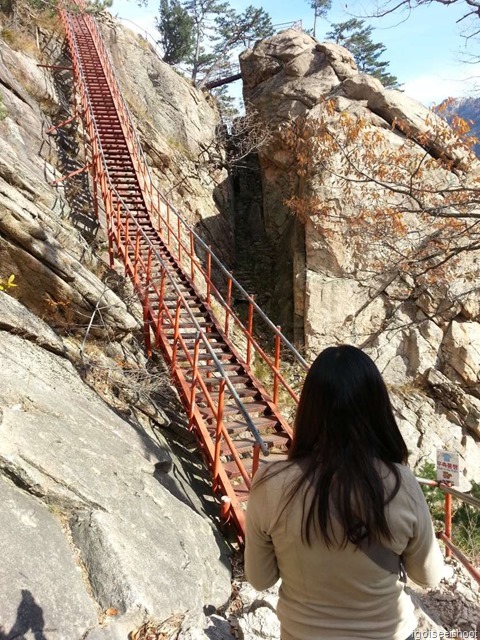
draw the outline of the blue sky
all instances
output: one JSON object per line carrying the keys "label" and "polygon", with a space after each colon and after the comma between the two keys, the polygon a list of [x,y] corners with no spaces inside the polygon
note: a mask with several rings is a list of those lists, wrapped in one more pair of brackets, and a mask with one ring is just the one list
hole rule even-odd
{"label": "blue sky", "polygon": [[[417,8],[408,16],[398,14],[382,19],[368,21],[375,29],[373,36],[375,42],[383,42],[387,48],[383,58],[390,61],[390,71],[400,79],[407,94],[428,105],[439,102],[446,97],[468,96],[480,93],[480,63],[472,64],[467,62],[476,51],[480,54],[480,43],[470,42],[466,45],[461,26],[455,23],[464,14],[457,5],[445,6],[433,2],[430,6]],[[298,20],[302,20],[304,28],[311,28],[313,24],[313,13],[306,0],[294,0],[285,2],[281,0],[229,0],[237,10],[243,10],[249,5],[261,6],[269,12],[275,24]],[[158,13],[159,0],[149,0],[148,7],[138,7],[133,0],[114,0],[111,13],[127,20],[125,25],[139,31],[146,30],[156,39],[155,17]],[[333,0],[333,6],[326,21],[320,21],[317,30],[317,37],[320,41],[329,29],[329,22],[341,22],[353,16],[360,17],[371,11],[373,2],[353,0],[349,2]],[[479,28],[480,19],[476,18]],[[128,21],[133,21],[137,26]]]}

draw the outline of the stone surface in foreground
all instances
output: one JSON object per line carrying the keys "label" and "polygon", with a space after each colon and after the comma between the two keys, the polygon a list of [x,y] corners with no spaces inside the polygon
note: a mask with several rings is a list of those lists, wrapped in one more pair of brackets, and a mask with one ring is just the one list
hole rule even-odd
{"label": "stone surface in foreground", "polygon": [[[0,500],[2,528],[0,538],[3,559],[12,548],[8,572],[0,581],[0,623],[9,631],[22,598],[22,589],[37,601],[51,630],[47,639],[77,640],[92,625],[91,633],[98,631],[97,637],[126,638],[122,621],[129,621],[131,630],[148,617],[163,620],[174,614],[190,611],[202,612],[204,606],[219,607],[227,601],[231,590],[228,562],[223,556],[208,522],[170,492],[157,478],[169,465],[170,455],[135,424],[123,420],[88,388],[68,361],[18,336],[0,331],[0,366],[3,382],[0,394],[0,475],[17,484],[8,488],[13,497]],[[119,612],[111,624],[111,632],[98,629],[95,611],[102,615],[111,607]],[[67,543],[63,526],[72,537],[72,543]],[[80,565],[85,567],[83,584]]]}
{"label": "stone surface in foreground", "polygon": [[32,633],[28,637],[56,640],[81,638],[88,629],[97,624],[97,613],[93,602],[87,595],[80,568],[74,562],[72,552],[55,516],[38,500],[28,495],[0,477],[0,520],[1,524],[0,545],[0,639],[5,632],[7,638],[23,638],[25,634]]}

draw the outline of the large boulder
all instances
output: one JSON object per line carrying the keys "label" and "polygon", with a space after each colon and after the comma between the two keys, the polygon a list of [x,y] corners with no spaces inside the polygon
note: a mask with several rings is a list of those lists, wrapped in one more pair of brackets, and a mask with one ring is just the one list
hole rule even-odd
{"label": "large boulder", "polygon": [[[324,347],[342,342],[360,345],[375,359],[388,384],[399,389],[396,407],[416,460],[435,457],[435,447],[453,447],[463,456],[466,475],[478,478],[475,434],[471,427],[466,439],[458,427],[459,415],[445,410],[431,386],[426,390],[436,398],[428,405],[429,427],[422,416],[425,399],[424,377],[428,371],[440,371],[466,391],[478,395],[480,290],[472,285],[478,278],[479,250],[465,251],[460,238],[456,257],[431,275],[426,251],[420,260],[401,263],[410,250],[429,246],[434,253],[438,238],[448,237],[448,225],[422,216],[402,190],[388,189],[381,179],[366,186],[368,172],[375,162],[386,170],[399,153],[403,163],[392,182],[401,181],[406,166],[416,166],[427,190],[472,187],[480,174],[480,164],[439,117],[402,92],[385,88],[377,79],[358,72],[350,52],[337,45],[318,42],[306,34],[291,29],[259,42],[240,56],[246,104],[273,130],[270,140],[259,149],[263,196],[264,229],[277,254],[272,300],[277,300],[276,320],[299,341],[303,340],[307,354],[312,358]],[[305,208],[291,206],[292,196],[305,196]],[[297,119],[290,138],[278,132]],[[403,211],[402,223],[397,228],[393,222],[395,211]],[[330,156],[323,155],[332,140]],[[342,181],[339,176],[345,174],[353,180]],[[319,135],[318,145],[308,142]],[[296,134],[298,145],[290,144]],[[373,212],[369,219],[366,204]],[[412,389],[411,399],[404,389]],[[449,248],[457,241],[452,237]]]}
{"label": "large boulder", "polygon": [[446,333],[444,346],[445,362],[450,372],[456,373],[460,378],[461,382],[470,386],[478,385],[480,372],[480,324],[477,322],[462,322],[452,321],[448,332]]}
{"label": "large boulder", "polygon": [[[56,638],[79,637],[95,624],[95,610],[116,612],[115,621],[126,620],[131,629],[148,615],[161,621],[173,614],[191,611],[201,612],[204,606],[220,607],[230,595],[229,567],[210,524],[182,500],[178,488],[162,479],[171,466],[170,455],[153,438],[118,416],[84,383],[68,361],[17,335],[0,331],[0,366],[4,375],[0,401],[0,489],[6,496],[1,502],[2,520],[12,525],[2,529],[1,544],[12,552],[5,577],[0,582],[0,611],[9,613],[1,622],[13,626],[15,612],[27,598],[30,605],[44,609],[44,619],[57,630]],[[70,630],[75,627],[81,631],[76,635]],[[10,488],[6,480],[18,486]],[[75,615],[66,615],[71,608]]]}
{"label": "large boulder", "polygon": [[94,603],[87,592],[82,568],[76,561],[70,544],[62,529],[61,521],[51,511],[48,506],[19,488],[0,474],[0,515],[2,523],[2,531],[0,537],[0,550],[2,557],[0,596],[0,638],[24,638],[30,631],[33,637],[47,637],[57,640],[65,638],[83,638],[89,630],[97,625],[97,611]]}

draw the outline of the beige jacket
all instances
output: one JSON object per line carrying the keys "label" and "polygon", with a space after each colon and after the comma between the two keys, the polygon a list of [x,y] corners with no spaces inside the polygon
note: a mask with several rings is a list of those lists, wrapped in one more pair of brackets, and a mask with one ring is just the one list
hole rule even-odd
{"label": "beige jacket", "polygon": [[[381,568],[363,552],[350,543],[342,550],[327,547],[319,536],[314,537],[311,547],[301,542],[301,520],[303,495],[297,495],[281,514],[282,500],[292,484],[300,475],[297,464],[287,468],[286,463],[279,463],[285,467],[281,473],[258,484],[258,480],[264,475],[264,470],[257,473],[248,502],[245,560],[246,579],[258,590],[263,590],[273,585],[281,577],[281,584],[277,612],[281,625],[282,640],[404,640],[414,631],[416,623],[413,605],[397,576]],[[384,544],[403,557],[408,577],[423,587],[435,587],[443,574],[443,558],[434,534],[431,518],[421,488],[410,470],[402,465],[397,465],[401,475],[401,486],[397,494],[387,507],[387,520],[394,539]],[[394,485],[393,475],[381,464],[387,490]],[[341,537],[340,524],[333,522],[333,534]]]}

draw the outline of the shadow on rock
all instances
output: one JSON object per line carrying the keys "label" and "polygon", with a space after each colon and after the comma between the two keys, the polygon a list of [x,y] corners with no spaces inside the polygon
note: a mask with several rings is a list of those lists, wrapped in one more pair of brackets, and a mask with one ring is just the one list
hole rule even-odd
{"label": "shadow on rock", "polygon": [[0,640],[22,640],[25,634],[31,630],[34,640],[48,640],[44,634],[44,623],[43,610],[36,602],[30,590],[22,589],[22,598],[17,610],[17,615],[15,623],[9,632],[5,632],[0,625]]}

